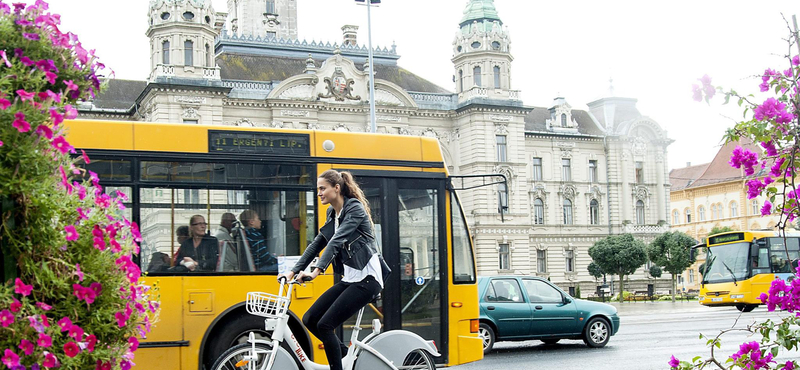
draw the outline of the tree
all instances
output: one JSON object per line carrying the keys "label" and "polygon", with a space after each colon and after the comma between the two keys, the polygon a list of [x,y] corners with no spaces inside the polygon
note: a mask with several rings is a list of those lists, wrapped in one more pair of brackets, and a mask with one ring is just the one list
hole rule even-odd
{"label": "tree", "polygon": [[630,234],[621,234],[623,235],[609,236],[595,243],[589,250],[589,254],[594,262],[604,271],[608,273],[619,275],[619,293],[621,298],[624,290],[624,276],[632,274],[638,268],[645,264],[647,260],[647,255],[644,243],[636,239]]}
{"label": "tree", "polygon": [[140,271],[135,259],[140,238],[137,225],[123,217],[124,199],[104,193],[97,175],[75,165],[77,161],[90,162],[88,156],[77,153],[66,139],[63,121],[77,116],[74,105],[93,96],[101,87],[98,73],[103,68],[91,51],[84,50],[76,35],[59,31],[60,17],[47,12],[48,5],[40,0],[33,5],[0,3],[0,267],[0,346],[3,368],[15,369],[54,368],[65,369],[130,369],[140,337],[146,334],[158,309],[158,302],[149,301],[158,294],[138,282]]}
{"label": "tree", "polygon": [[591,276],[595,278],[596,282],[606,273],[600,267],[597,263],[593,262],[592,262],[588,265],[587,269],[590,275]]}
{"label": "tree", "polygon": [[[721,226],[723,227],[717,226],[715,226],[709,231],[708,236],[713,236],[722,233],[727,232],[734,231],[734,229],[728,226]],[[703,242],[707,242],[707,238],[708,237],[704,238]]]}
{"label": "tree", "polygon": [[684,233],[677,231],[666,232],[657,236],[648,247],[648,256],[653,263],[672,275],[672,301],[675,302],[675,295],[677,287],[677,275],[680,274],[694,263],[694,257],[690,252],[691,247],[697,244],[697,241]]}
{"label": "tree", "polygon": [[662,275],[662,271],[661,267],[657,265],[652,265],[654,266],[651,266],[648,272],[654,278],[660,278]]}

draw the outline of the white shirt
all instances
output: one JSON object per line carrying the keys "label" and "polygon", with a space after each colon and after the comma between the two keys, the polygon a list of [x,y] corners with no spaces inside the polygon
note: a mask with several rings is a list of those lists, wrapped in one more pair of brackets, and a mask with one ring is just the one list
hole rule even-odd
{"label": "white shirt", "polygon": [[[384,283],[382,277],[380,261],[378,254],[374,254],[364,268],[360,270],[352,268],[344,264],[344,275],[342,279],[343,282],[352,283],[360,282],[368,276],[373,276],[383,289]],[[335,217],[335,229],[339,228],[338,213]]]}

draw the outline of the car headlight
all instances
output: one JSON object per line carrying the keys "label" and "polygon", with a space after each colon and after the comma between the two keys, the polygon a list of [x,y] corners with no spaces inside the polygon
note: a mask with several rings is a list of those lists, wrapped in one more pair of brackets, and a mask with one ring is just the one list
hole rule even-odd
{"label": "car headlight", "polygon": [[742,299],[744,298],[744,294],[734,294],[730,296],[732,299]]}

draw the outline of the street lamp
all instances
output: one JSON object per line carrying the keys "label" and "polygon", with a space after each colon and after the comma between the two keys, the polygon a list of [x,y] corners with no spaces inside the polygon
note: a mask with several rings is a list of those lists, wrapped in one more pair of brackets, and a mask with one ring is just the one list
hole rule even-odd
{"label": "street lamp", "polygon": [[365,5],[367,9],[368,27],[368,53],[369,75],[369,92],[370,114],[370,132],[375,133],[376,129],[375,100],[374,97],[374,72],[373,53],[371,41],[371,20],[370,9],[373,5],[380,4],[381,0],[355,0],[358,5]]}

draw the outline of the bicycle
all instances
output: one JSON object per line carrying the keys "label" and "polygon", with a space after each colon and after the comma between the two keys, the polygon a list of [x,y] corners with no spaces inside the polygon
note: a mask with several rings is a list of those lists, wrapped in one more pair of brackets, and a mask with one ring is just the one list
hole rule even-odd
{"label": "bicycle", "polygon": [[[298,362],[303,370],[328,370],[329,366],[312,362],[299,344],[288,325],[289,316],[288,311],[291,301],[293,286],[300,283],[296,281],[287,282],[284,276],[279,281],[280,288],[277,295],[260,292],[247,292],[246,307],[248,313],[265,317],[265,329],[272,332],[271,341],[256,339],[254,333],[249,334],[247,343],[239,344],[225,351],[214,363],[211,370],[232,370],[242,368],[249,370],[298,370]],[[381,322],[377,319],[373,320],[371,333],[362,340],[358,340],[358,334],[362,329],[360,325],[365,306],[359,311],[351,336],[351,345],[342,359],[343,370],[363,370],[436,369],[432,356],[440,357],[433,341],[427,341],[416,334],[405,330],[393,330],[381,333]],[[281,344],[286,343],[289,348],[288,352]]]}

